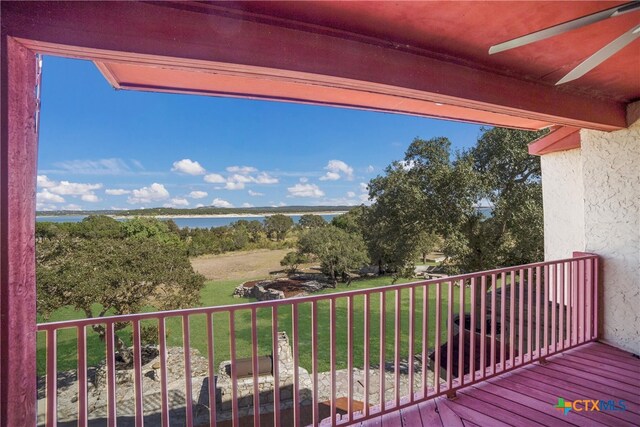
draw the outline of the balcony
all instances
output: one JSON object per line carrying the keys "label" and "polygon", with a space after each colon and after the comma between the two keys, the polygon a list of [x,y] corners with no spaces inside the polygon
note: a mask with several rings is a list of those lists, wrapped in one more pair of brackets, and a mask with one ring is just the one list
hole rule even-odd
{"label": "balcony", "polygon": [[[39,424],[44,425],[231,425],[345,425],[386,421],[408,425],[424,424],[461,425],[487,425],[489,418],[497,423],[524,424],[526,420],[563,423],[565,414],[554,408],[557,398],[626,401],[628,410],[613,413],[570,411],[565,420],[583,425],[624,425],[638,420],[639,361],[628,354],[595,341],[598,337],[598,256],[578,253],[572,258],[378,288],[255,303],[39,324],[37,330],[46,344],[46,374],[39,395]],[[77,362],[77,369],[59,373],[57,350],[60,337],[72,341],[76,354],[65,356]],[[104,345],[104,360],[95,367],[89,366],[90,345]],[[131,337],[132,362],[123,361],[116,344],[127,337]],[[157,345],[143,345],[144,329],[150,325],[157,326]],[[104,327],[104,343],[89,338],[93,326]],[[180,336],[181,346],[168,345],[167,333]]]}

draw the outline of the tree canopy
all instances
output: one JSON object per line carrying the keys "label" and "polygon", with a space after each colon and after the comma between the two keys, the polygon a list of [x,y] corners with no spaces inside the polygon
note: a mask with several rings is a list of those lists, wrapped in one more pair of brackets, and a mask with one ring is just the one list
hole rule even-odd
{"label": "tree canopy", "polygon": [[[543,133],[495,128],[483,130],[476,146],[467,151],[453,152],[448,138],[415,139],[406,151],[404,160],[394,162],[385,170],[385,174],[372,180],[369,185],[369,196],[374,201],[363,217],[363,232],[372,259],[383,269],[395,271],[410,268],[425,239],[433,240],[434,235],[444,237],[444,252],[449,258],[449,269],[456,271],[472,271],[539,260],[542,255],[542,207],[539,158],[528,155],[527,144]],[[477,208],[484,203],[492,209],[488,215]]]}

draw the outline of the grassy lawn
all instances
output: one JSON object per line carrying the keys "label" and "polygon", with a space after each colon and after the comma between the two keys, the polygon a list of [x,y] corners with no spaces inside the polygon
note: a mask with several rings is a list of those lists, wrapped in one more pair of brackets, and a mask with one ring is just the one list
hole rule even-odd
{"label": "grassy lawn", "polygon": [[[201,306],[215,306],[248,303],[251,299],[239,299],[232,297],[233,290],[242,280],[209,281],[202,291]],[[329,301],[318,302],[318,357],[319,371],[327,371],[330,367],[330,328]],[[311,372],[311,303],[305,303],[299,306],[299,352],[301,365]],[[336,338],[337,346],[336,359],[338,368],[346,368],[348,351],[347,340],[347,298],[339,298],[336,307]],[[77,364],[76,329],[71,329],[58,332],[58,370],[76,369]],[[237,358],[251,357],[251,310],[236,311],[235,320]],[[226,312],[213,315],[216,368],[221,361],[229,359],[229,316]],[[354,300],[354,343],[352,351],[355,365],[361,367],[364,363],[364,296],[356,296]],[[374,294],[370,304],[370,364],[378,364],[380,347],[380,297]],[[395,292],[386,292],[385,354],[388,361],[393,360],[395,323]],[[258,345],[260,355],[271,355],[271,308],[258,309]],[[207,353],[206,320],[205,315],[195,315],[190,317],[190,333],[191,347],[197,348],[204,357]],[[401,353],[404,358],[409,354],[409,290],[401,291]],[[382,277],[352,282],[350,288],[340,284],[338,289],[326,289],[319,293],[326,294],[343,291],[387,286],[391,284],[391,277]],[[95,365],[105,358],[105,345],[94,332],[89,330],[87,336],[88,360],[89,366]],[[415,352],[419,354],[422,344],[422,289],[417,289],[416,294],[415,321]],[[167,322],[168,333],[167,340],[169,346],[182,346],[182,318],[169,318]],[[434,339],[436,292],[434,286],[430,286],[429,295],[428,347],[433,347]],[[291,305],[282,305],[278,313],[279,330],[285,330],[292,341],[292,314]],[[84,314],[69,308],[63,308],[53,314],[50,321],[84,318]],[[38,335],[38,374],[44,374],[46,350],[44,332]],[[446,334],[447,285],[442,285],[442,316],[443,342]],[[117,333],[127,343],[131,343],[131,333],[129,327]],[[454,286],[454,314],[459,308],[459,288]],[[465,305],[469,309],[469,292],[466,292]],[[408,282],[405,278],[396,283]]]}

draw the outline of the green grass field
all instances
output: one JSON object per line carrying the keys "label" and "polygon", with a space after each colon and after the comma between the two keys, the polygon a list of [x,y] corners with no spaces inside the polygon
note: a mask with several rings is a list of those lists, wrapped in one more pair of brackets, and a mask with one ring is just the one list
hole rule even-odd
{"label": "green grass field", "polygon": [[[232,297],[233,290],[242,281],[208,281],[202,291],[201,306],[235,305],[254,301],[246,298],[240,299]],[[330,321],[328,301],[320,301],[318,305],[318,371],[327,371],[330,367]],[[304,303],[299,306],[299,342],[298,347],[301,365],[311,372],[311,303]],[[348,351],[347,340],[347,298],[339,298],[336,307],[336,338],[337,346],[336,359],[338,369],[346,368]],[[71,370],[77,367],[76,329],[58,331],[58,370]],[[356,366],[361,367],[364,363],[364,296],[355,296],[354,301],[354,336],[352,352]],[[236,311],[235,320],[237,358],[251,357],[251,310]],[[213,316],[216,368],[221,361],[229,359],[229,313],[220,313]],[[370,364],[378,364],[380,347],[380,297],[374,294],[370,304]],[[270,355],[272,351],[271,340],[271,308],[264,308],[257,311],[259,355]],[[393,360],[395,323],[395,292],[389,290],[386,294],[386,313],[385,334],[386,360]],[[190,317],[190,346],[198,349],[203,356],[207,355],[206,318],[203,314]],[[401,353],[404,358],[409,354],[409,291],[404,289],[401,293]],[[105,358],[105,345],[92,330],[87,330],[88,366],[96,365]],[[381,277],[353,282],[350,287],[339,285],[338,289],[326,289],[319,293],[326,294],[343,291],[387,286],[391,284],[391,277]],[[415,352],[419,354],[422,344],[422,289],[416,289],[415,327]],[[169,346],[182,346],[182,318],[169,318],[167,322],[168,335],[167,340]],[[428,347],[433,347],[434,339],[436,293],[434,286],[430,286],[429,295]],[[291,305],[282,305],[278,313],[279,330],[285,330],[292,341],[292,314]],[[48,321],[55,321],[84,318],[84,314],[69,308],[64,308],[55,312]],[[45,374],[45,333],[39,333],[37,345],[38,351],[38,374]],[[443,339],[446,334],[447,284],[442,286],[442,321]],[[131,329],[128,327],[117,333],[126,343],[131,343]],[[459,308],[459,288],[454,286],[454,314]],[[469,292],[466,292],[465,305],[469,309]],[[154,321],[146,321],[141,324],[152,325]],[[396,283],[408,282],[405,278]]]}

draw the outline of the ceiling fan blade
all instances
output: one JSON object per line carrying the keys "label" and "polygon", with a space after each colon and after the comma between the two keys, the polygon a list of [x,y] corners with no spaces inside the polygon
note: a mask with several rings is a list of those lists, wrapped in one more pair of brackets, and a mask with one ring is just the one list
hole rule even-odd
{"label": "ceiling fan blade", "polygon": [[588,72],[599,65],[640,36],[640,24],[634,28],[628,31],[605,46],[592,55],[572,70],[555,84],[558,85],[563,84],[581,77]]}
{"label": "ceiling fan blade", "polygon": [[490,47],[489,54],[493,54],[525,45],[557,35],[610,18],[631,12],[640,10],[640,2],[635,1],[623,5],[612,8],[563,23],[501,43]]}

